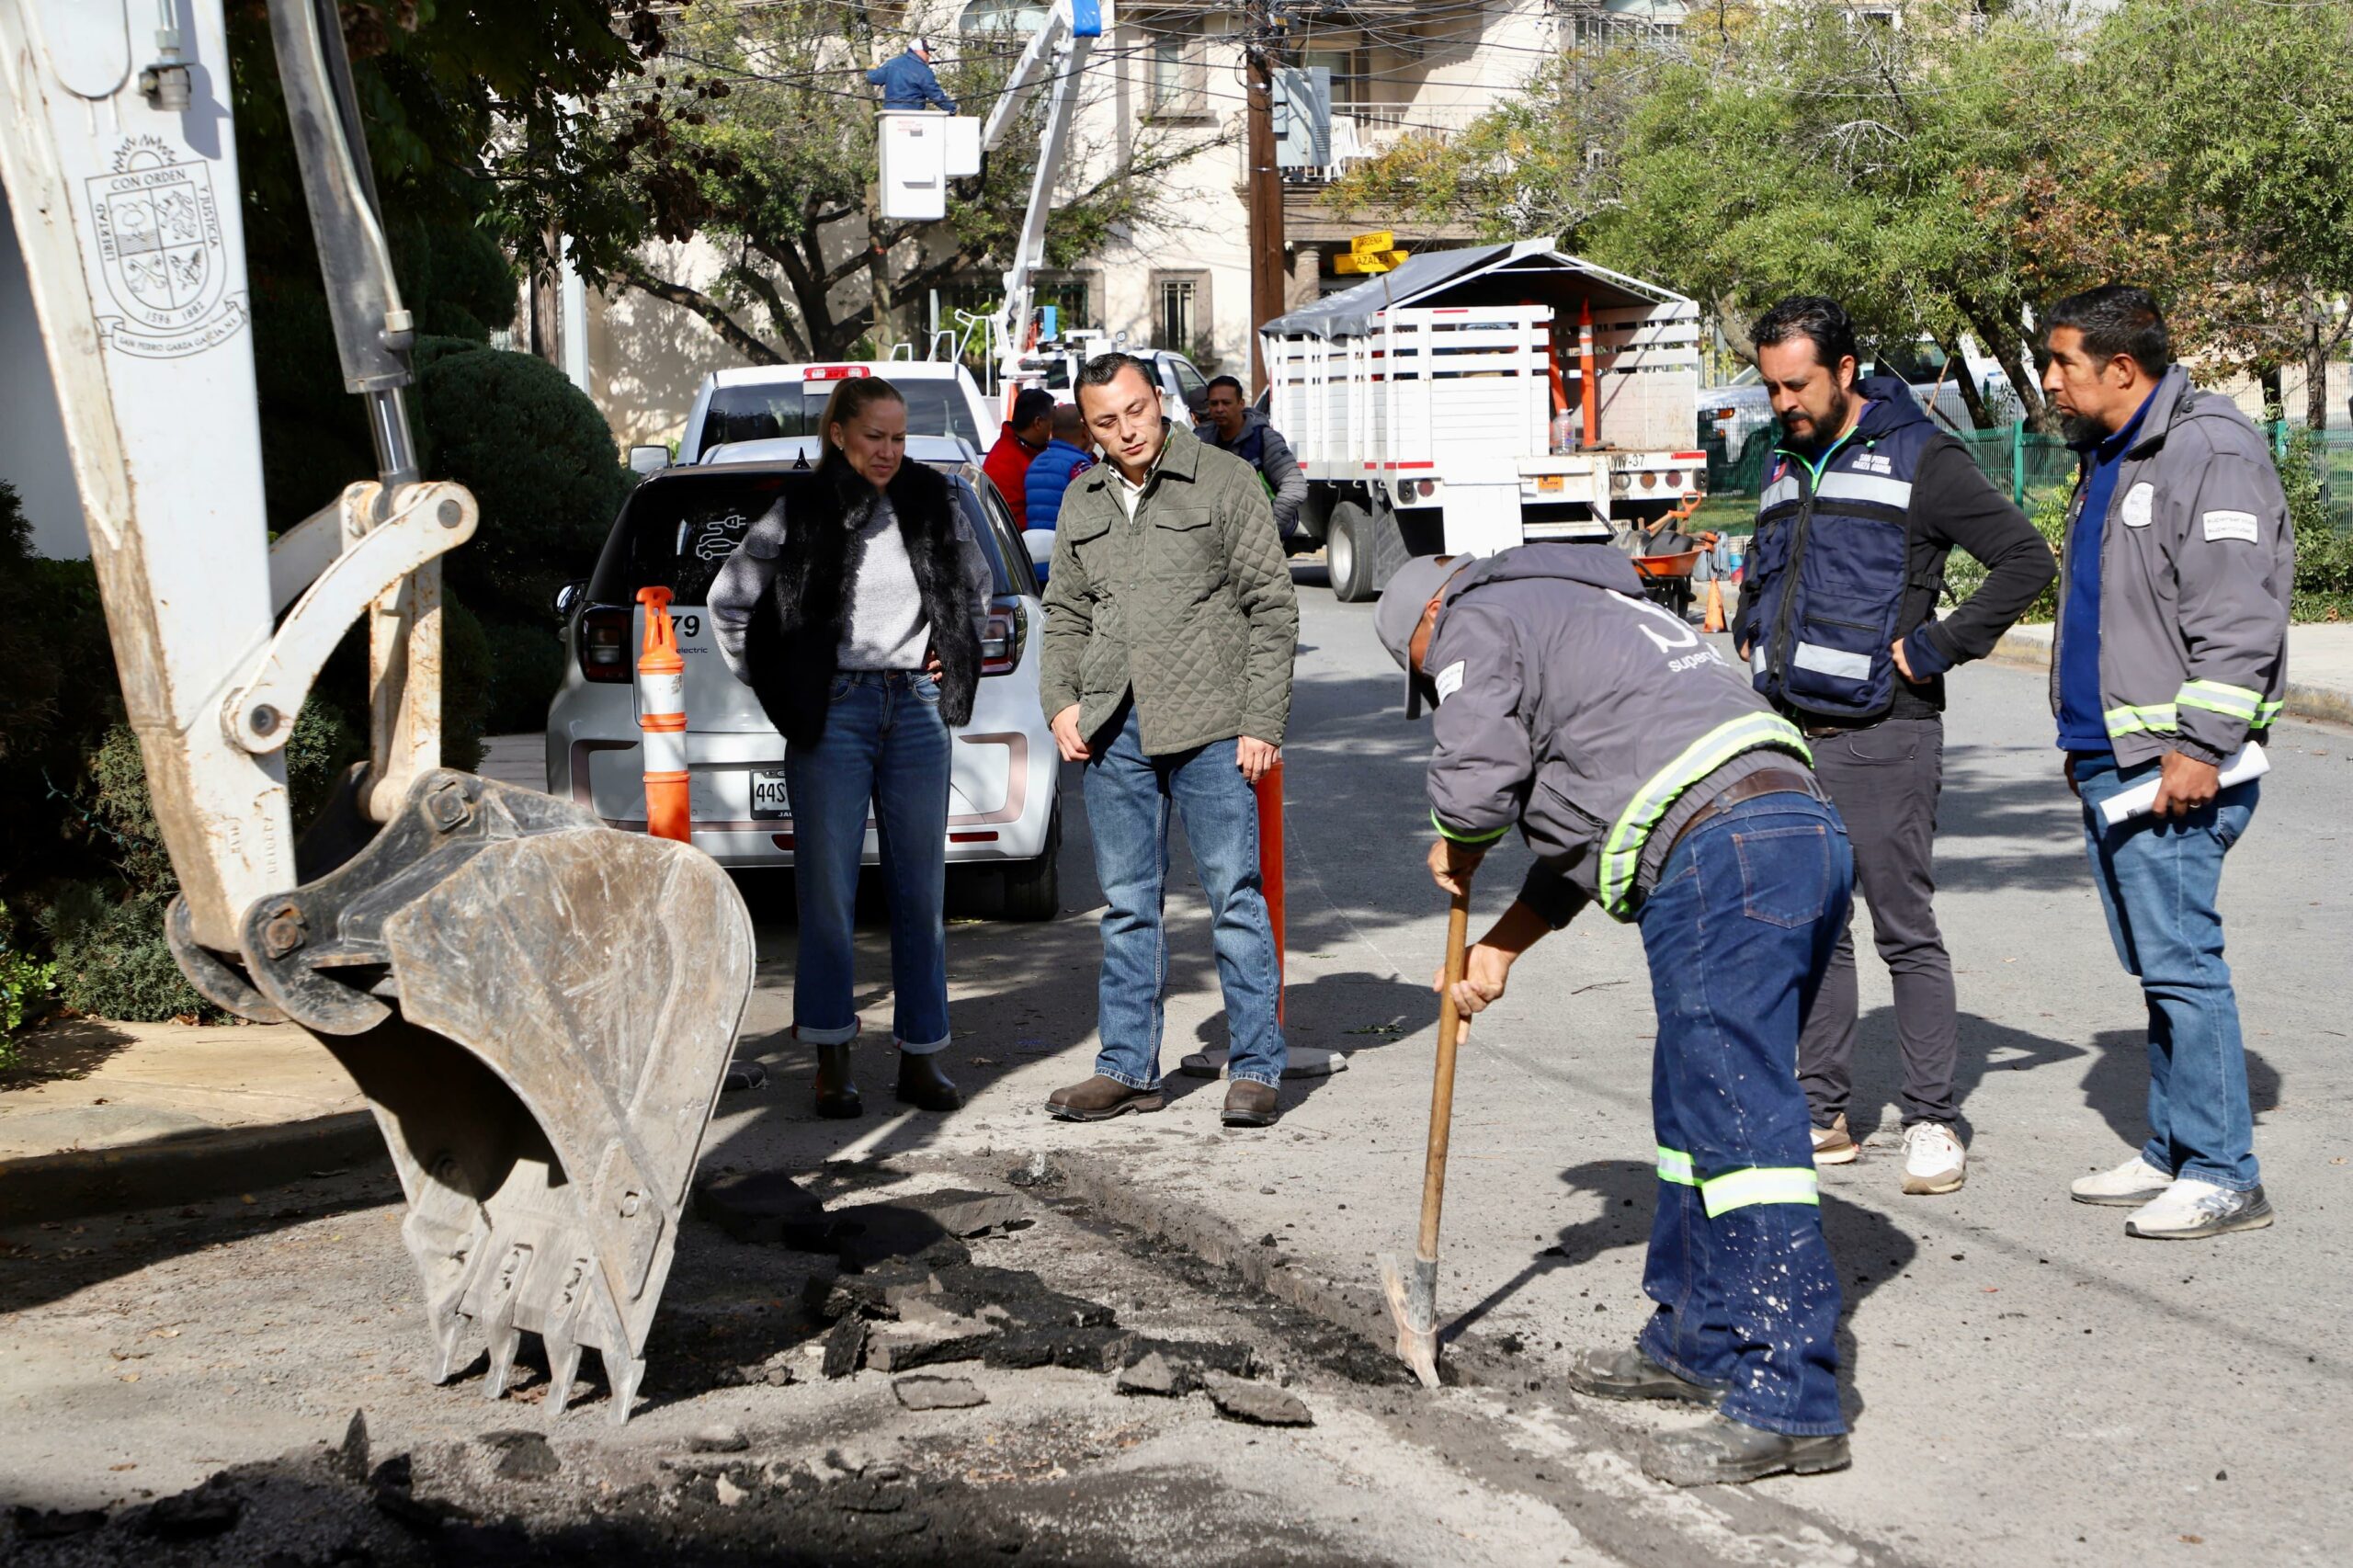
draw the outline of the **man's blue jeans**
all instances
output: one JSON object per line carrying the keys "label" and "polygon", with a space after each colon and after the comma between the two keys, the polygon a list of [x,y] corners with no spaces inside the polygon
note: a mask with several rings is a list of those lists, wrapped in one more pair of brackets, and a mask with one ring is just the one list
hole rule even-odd
{"label": "man's blue jeans", "polygon": [[913,671],[841,673],[835,677],[824,731],[813,747],[787,746],[786,773],[793,826],[799,933],[794,984],[794,1023],[798,1039],[812,1044],[836,1044],[854,1039],[858,1025],[852,1008],[854,902],[866,826],[871,806],[890,908],[895,1034],[901,1050],[911,1054],[935,1053],[949,1040],[944,943],[945,858],[951,743],[932,677]]}
{"label": "man's blue jeans", "polygon": [[1686,832],[1638,915],[1658,1015],[1652,1094],[1661,1185],[1643,1288],[1658,1305],[1637,1340],[1643,1354],[1690,1381],[1727,1390],[1721,1409],[1729,1418],[1771,1431],[1808,1437],[1846,1431],[1836,1379],[1841,1294],[1821,1225],[1807,1103],[1796,1079],[1798,1032],[1848,917],[1854,863],[1844,828],[1831,806],[1790,791],[1756,797]]}
{"label": "man's blue jeans", "polygon": [[1287,1060],[1276,1016],[1279,971],[1259,869],[1259,836],[1255,791],[1237,767],[1237,743],[1231,739],[1180,752],[1148,757],[1141,748],[1139,722],[1131,703],[1110,741],[1085,766],[1084,790],[1105,908],[1100,923],[1104,950],[1099,986],[1099,1052],[1095,1071],[1136,1089],[1157,1088],[1168,965],[1164,915],[1171,807],[1180,818],[1210,903],[1217,966],[1226,1010],[1230,1078],[1278,1085]]}
{"label": "man's blue jeans", "polygon": [[2141,982],[2146,1002],[2150,1136],[2141,1156],[2157,1169],[2242,1192],[2259,1185],[2259,1169],[2252,1149],[2252,1116],[2240,1022],[2224,947],[2217,898],[2225,854],[2247,829],[2258,801],[2258,780],[2223,789],[2212,804],[2183,818],[2137,817],[2109,828],[2097,810],[2100,801],[2158,775],[2161,760],[2120,771],[2111,754],[2077,756],[2070,765],[2083,803],[2086,843],[2096,884],[2120,962]]}

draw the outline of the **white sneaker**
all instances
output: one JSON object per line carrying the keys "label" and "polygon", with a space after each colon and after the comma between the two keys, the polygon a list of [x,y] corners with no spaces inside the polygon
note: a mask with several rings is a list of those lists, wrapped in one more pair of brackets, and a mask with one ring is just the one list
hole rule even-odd
{"label": "white sneaker", "polygon": [[1904,1129],[1902,1141],[1904,1153],[1902,1192],[1911,1195],[1939,1195],[1958,1190],[1965,1181],[1966,1157],[1963,1146],[1949,1126],[1924,1120]]}
{"label": "white sneaker", "polygon": [[2202,1239],[2235,1231],[2269,1227],[2275,1217],[2260,1185],[2243,1193],[2194,1178],[2183,1177],[2173,1181],[2164,1191],[2128,1218],[2125,1228],[2129,1236],[2149,1239]]}
{"label": "white sneaker", "polygon": [[2139,1208],[2155,1199],[2173,1182],[2172,1174],[2149,1165],[2139,1154],[2109,1171],[2082,1177],[2071,1183],[2071,1195],[2076,1201],[2089,1204]]}

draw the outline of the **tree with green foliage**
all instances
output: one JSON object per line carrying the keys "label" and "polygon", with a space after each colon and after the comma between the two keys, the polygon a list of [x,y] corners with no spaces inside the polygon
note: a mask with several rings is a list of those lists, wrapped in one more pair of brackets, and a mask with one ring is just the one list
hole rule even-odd
{"label": "tree with green foliage", "polygon": [[[879,37],[866,11],[820,0],[781,0],[752,8],[723,0],[696,0],[667,23],[666,61],[648,83],[608,97],[592,120],[602,143],[584,163],[612,176],[585,196],[588,206],[654,213],[653,237],[684,239],[699,231],[722,247],[728,265],[714,286],[699,288],[646,258],[635,239],[613,229],[574,237],[574,262],[592,282],[636,289],[702,316],[733,349],[756,362],[851,358],[862,343],[871,354],[910,335],[908,302],[1002,270],[1017,240],[1035,164],[1043,94],[977,178],[957,182],[944,222],[887,221],[875,208],[877,99],[862,76]],[[1074,143],[1066,168],[1099,172],[1065,176],[1046,245],[1049,265],[1068,265],[1099,249],[1116,232],[1176,221],[1160,176],[1229,136],[1213,131],[1146,131],[1113,155]],[[968,112],[985,112],[1022,40],[1014,36],[967,32],[943,74],[946,88]]]}

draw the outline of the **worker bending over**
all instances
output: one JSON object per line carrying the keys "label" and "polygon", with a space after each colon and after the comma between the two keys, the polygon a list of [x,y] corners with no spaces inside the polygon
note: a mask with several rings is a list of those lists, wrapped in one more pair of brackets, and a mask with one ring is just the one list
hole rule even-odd
{"label": "worker bending over", "polygon": [[1633,564],[1609,547],[1542,544],[1480,559],[1419,558],[1397,573],[1376,609],[1378,635],[1408,673],[1408,717],[1427,699],[1438,704],[1427,787],[1438,833],[1428,861],[1441,888],[1461,892],[1490,847],[1516,824],[1537,857],[1517,899],[1472,949],[1455,997],[1467,1017],[1500,997],[1516,958],[1588,903],[1641,927],[1658,1017],[1653,1088],[1659,1194],[1643,1286],[1656,1308],[1631,1347],[1582,1352],[1569,1374],[1578,1391],[1608,1398],[1675,1400],[1718,1408],[1705,1426],[1663,1437],[1643,1462],[1654,1477],[1682,1485],[1842,1469],[1849,1459],[1836,1377],[1840,1293],[1820,1223],[1807,1104],[1794,1077],[1798,1031],[1848,914],[1853,862],[1844,828],[1813,778],[1804,741],[1681,619],[1645,601]]}

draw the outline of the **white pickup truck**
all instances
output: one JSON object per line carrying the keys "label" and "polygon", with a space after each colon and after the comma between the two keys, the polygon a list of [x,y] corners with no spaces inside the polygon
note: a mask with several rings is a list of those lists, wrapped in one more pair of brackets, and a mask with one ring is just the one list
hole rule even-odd
{"label": "white pickup truck", "polygon": [[[1260,329],[1270,389],[1269,421],[1289,441],[1311,485],[1301,526],[1324,544],[1332,588],[1343,601],[1371,597],[1409,556],[1442,552],[1488,553],[1534,540],[1609,540],[1624,525],[1654,521],[1704,487],[1706,455],[1693,442],[1699,379],[1699,309],[1691,300],[1558,251],[1551,239],[1415,254],[1389,273],[1276,319]],[[1589,323],[1593,386],[1585,386],[1581,335]]]}

